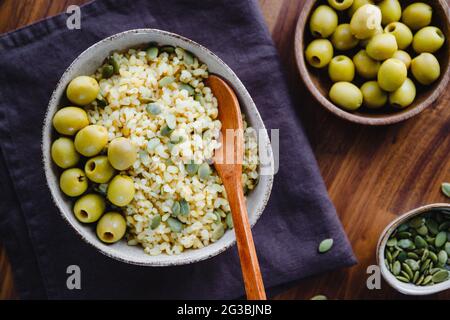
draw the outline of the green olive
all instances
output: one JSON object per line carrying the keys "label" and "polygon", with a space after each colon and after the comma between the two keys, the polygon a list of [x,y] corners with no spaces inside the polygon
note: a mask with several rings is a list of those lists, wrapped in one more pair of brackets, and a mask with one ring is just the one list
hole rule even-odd
{"label": "green olive", "polygon": [[87,114],[83,109],[76,107],[66,107],[61,109],[56,112],[53,118],[53,125],[57,132],[64,135],[74,135],[76,132],[89,125],[89,120]]}
{"label": "green olive", "polygon": [[369,108],[373,109],[382,107],[386,104],[388,97],[387,93],[382,90],[378,85],[377,81],[368,81],[361,86],[361,90],[363,97],[363,105]]}
{"label": "green olive", "polygon": [[356,10],[351,19],[350,24],[351,31],[356,38],[361,39],[366,39],[371,37],[375,35],[381,28],[381,13],[380,9],[376,6],[371,4],[365,4]]}
{"label": "green olive", "polygon": [[372,58],[376,60],[385,60],[392,57],[394,53],[398,50],[396,39],[394,35],[387,33],[383,33],[374,36],[369,42],[366,48],[367,54]]}
{"label": "green olive", "polygon": [[337,26],[337,27],[331,38],[331,41],[334,47],[338,50],[349,50],[357,46],[357,45],[359,41],[356,37],[354,37],[350,29],[350,25],[348,24],[341,24]]}
{"label": "green olive", "polygon": [[349,82],[336,82],[331,88],[329,94],[331,101],[342,108],[351,111],[358,109],[362,105],[363,98],[362,94],[359,88],[353,84]]}
{"label": "green olive", "polygon": [[409,28],[413,30],[417,30],[429,25],[432,19],[432,7],[422,2],[417,2],[410,5],[405,8],[402,14],[402,22],[406,24]]}
{"label": "green olive", "polygon": [[309,25],[311,33],[314,37],[321,38],[326,38],[330,36],[335,30],[338,24],[338,17],[335,11],[331,7],[324,5],[319,5],[314,11],[311,16]]}
{"label": "green olive", "polygon": [[345,10],[351,7],[353,3],[353,0],[328,0],[328,4],[336,10],[341,11]]}
{"label": "green olive", "polygon": [[397,50],[392,57],[393,58],[400,60],[405,63],[406,68],[409,69],[411,63],[411,59],[410,55],[406,52],[402,50]]}
{"label": "green olive", "polygon": [[108,212],[103,215],[97,224],[96,231],[98,237],[102,242],[109,243],[114,243],[120,240],[124,237],[126,230],[126,221],[124,217],[120,213],[114,212]]}
{"label": "green olive", "polygon": [[85,174],[82,169],[76,168],[66,169],[61,175],[60,178],[60,187],[63,192],[67,195],[71,197],[76,197],[82,195],[86,191],[88,187],[88,183],[87,178]]}
{"label": "green olive", "polygon": [[366,48],[368,44],[372,38],[374,36],[380,34],[384,33],[383,32],[383,29],[379,28],[381,29],[377,29],[375,33],[372,37],[366,39],[360,40],[359,43],[360,47],[365,48]]}
{"label": "green olive", "polygon": [[120,170],[125,170],[132,166],[135,161],[137,157],[137,151],[135,147],[128,138],[120,137],[112,140],[108,147],[108,159],[111,164],[115,169]]}
{"label": "green olive", "polygon": [[438,61],[433,54],[429,53],[422,53],[414,58],[411,62],[411,71],[415,79],[420,83],[424,85],[428,85],[432,83],[439,78],[440,74],[440,66]]}
{"label": "green olive", "polygon": [[405,49],[412,43],[413,39],[413,35],[410,29],[404,24],[400,22],[392,22],[385,27],[384,31],[391,34],[395,36],[397,44],[399,49]]}
{"label": "green olive", "polygon": [[398,0],[384,0],[377,4],[380,9],[382,14],[382,19],[381,24],[386,25],[392,22],[395,22],[400,20],[402,12],[401,6]]}
{"label": "green olive", "polygon": [[98,220],[105,211],[105,202],[104,198],[97,194],[87,194],[78,199],[75,203],[74,208],[74,214],[78,220],[84,223],[92,223]]}
{"label": "green olive", "polygon": [[75,147],[78,152],[84,156],[91,157],[96,155],[101,152],[106,145],[108,141],[108,133],[106,128],[102,126],[96,125],[89,125],[78,132],[75,138]]}
{"label": "green olive", "polygon": [[355,73],[355,68],[353,63],[351,59],[344,55],[340,55],[333,58],[330,63],[328,67],[328,73],[330,77],[333,82],[345,81],[350,82],[353,80]]}
{"label": "green olive", "polygon": [[389,94],[389,101],[392,106],[399,108],[404,108],[408,106],[414,101],[416,94],[416,89],[414,84],[413,81],[408,78],[407,78],[399,88]]}
{"label": "green olive", "polygon": [[134,183],[131,177],[121,175],[117,175],[117,176],[113,178],[109,184],[107,191],[107,197],[110,202],[119,207],[124,206],[130,203],[133,199],[135,192]]}
{"label": "green olive", "polygon": [[398,89],[403,83],[407,77],[407,69],[405,65],[401,60],[390,58],[382,63],[378,72],[378,76],[377,80],[380,87],[385,91],[392,92]]}
{"label": "green olive", "polygon": [[441,30],[439,28],[431,26],[427,26],[419,30],[414,36],[412,44],[414,51],[418,53],[428,52],[429,53],[433,53],[440,49],[444,43],[445,37]]}
{"label": "green olive", "polygon": [[110,164],[107,156],[98,156],[88,160],[85,165],[85,172],[87,177],[92,181],[96,183],[107,183],[111,179],[115,172],[114,168]]}
{"label": "green olive", "polygon": [[316,68],[322,68],[326,67],[331,60],[333,56],[333,47],[330,41],[326,39],[316,39],[311,42],[308,46],[305,53],[306,59],[310,65]]}
{"label": "green olive", "polygon": [[353,58],[354,65],[357,72],[361,77],[368,79],[375,79],[377,76],[379,68],[381,63],[380,62],[373,59],[367,54],[366,50],[360,50]]}
{"label": "green olive", "polygon": [[354,0],[352,6],[350,7],[348,11],[349,17],[352,17],[357,10],[358,9],[362,6],[368,4],[373,4],[375,3],[371,0]]}
{"label": "green olive", "polygon": [[95,100],[100,90],[99,84],[94,78],[87,76],[78,76],[72,80],[69,84],[67,88],[67,97],[71,102],[81,106],[89,104]]}
{"label": "green olive", "polygon": [[56,165],[64,169],[69,168],[75,166],[78,162],[80,158],[79,154],[76,152],[74,144],[72,140],[65,137],[61,137],[53,142],[51,149],[51,154],[52,158]]}

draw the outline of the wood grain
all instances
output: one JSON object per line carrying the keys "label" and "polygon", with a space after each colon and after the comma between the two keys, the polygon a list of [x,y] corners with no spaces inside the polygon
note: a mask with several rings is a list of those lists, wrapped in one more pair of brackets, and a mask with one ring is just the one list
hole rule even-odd
{"label": "wood grain", "polygon": [[[402,299],[409,298],[396,292],[383,281],[381,290],[367,290],[367,266],[375,264],[375,249],[380,232],[395,216],[421,205],[439,202],[450,202],[440,193],[440,184],[444,181],[450,181],[450,91],[446,91],[440,99],[419,115],[405,122],[385,127],[368,127],[350,123],[336,117],[318,105],[306,89],[298,74],[294,56],[294,34],[296,22],[303,4],[303,0],[259,0],[260,4],[286,72],[286,76],[299,114],[302,118],[326,185],[359,261],[356,266],[303,280],[294,288],[276,297],[276,299],[308,299],[315,294],[325,294],[331,299]],[[9,31],[62,11],[70,4],[82,4],[84,0],[69,1],[61,0],[0,0],[0,33]],[[0,250],[0,298],[13,298],[11,270],[6,261],[4,251]],[[449,291],[426,298],[450,299]]]}

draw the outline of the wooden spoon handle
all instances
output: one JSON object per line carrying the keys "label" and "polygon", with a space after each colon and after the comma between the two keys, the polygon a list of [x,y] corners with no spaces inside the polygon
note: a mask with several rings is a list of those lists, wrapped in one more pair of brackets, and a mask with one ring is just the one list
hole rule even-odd
{"label": "wooden spoon handle", "polygon": [[241,181],[235,181],[234,177],[225,177],[223,181],[227,194],[232,214],[238,251],[240,258],[242,272],[247,298],[249,300],[266,300],[266,295],[254,243],[249,222],[244,194],[242,188],[236,186],[241,186]]}

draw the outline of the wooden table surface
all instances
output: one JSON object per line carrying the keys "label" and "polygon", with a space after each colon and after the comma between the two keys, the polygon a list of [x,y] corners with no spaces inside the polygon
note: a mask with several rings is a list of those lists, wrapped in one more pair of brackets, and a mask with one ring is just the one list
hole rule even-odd
{"label": "wooden table surface", "polygon": [[[278,299],[307,299],[316,294],[325,294],[331,299],[380,299],[407,298],[393,290],[383,281],[381,290],[368,290],[366,286],[367,275],[366,270],[369,265],[375,264],[375,248],[380,233],[387,224],[399,214],[421,205],[439,202],[450,202],[440,193],[440,183],[450,180],[450,95],[449,90],[431,107],[412,119],[402,123],[385,127],[369,127],[352,124],[339,119],[319,106],[308,93],[298,74],[294,58],[293,44],[295,25],[304,1],[298,0],[259,0],[261,7],[286,71],[292,93],[302,117],[324,179],[332,199],[359,261],[359,265],[301,281],[296,287],[276,297]],[[71,4],[83,4],[87,0],[0,0],[0,33],[7,32],[63,11]],[[11,270],[4,250],[0,249],[0,299],[15,298]],[[428,298],[450,299],[450,292],[448,291]]]}

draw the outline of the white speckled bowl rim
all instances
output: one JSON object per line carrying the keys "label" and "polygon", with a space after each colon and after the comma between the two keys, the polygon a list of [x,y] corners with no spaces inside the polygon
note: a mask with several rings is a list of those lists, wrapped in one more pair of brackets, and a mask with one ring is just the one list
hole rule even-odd
{"label": "white speckled bowl rim", "polygon": [[377,262],[381,270],[381,273],[383,277],[390,286],[400,292],[407,295],[413,295],[417,296],[424,295],[428,295],[450,289],[450,279],[441,283],[430,286],[418,286],[408,283],[404,283],[395,278],[395,276],[389,271],[384,262],[385,260],[384,253],[385,245],[393,231],[401,224],[415,216],[430,211],[430,209],[439,208],[443,208],[450,209],[450,204],[442,203],[436,203],[419,207],[404,214],[392,221],[383,231],[377,245]]}
{"label": "white speckled bowl rim", "polygon": [[[126,263],[147,266],[168,266],[183,265],[198,262],[220,254],[235,243],[235,235],[233,231],[227,231],[221,239],[201,249],[186,250],[178,255],[172,255],[162,254],[154,257],[146,254],[141,246],[128,246],[124,240],[112,245],[103,244],[95,235],[95,226],[81,224],[74,216],[72,212],[73,200],[65,196],[59,189],[59,169],[52,163],[50,151],[51,143],[56,135],[52,127],[52,117],[58,108],[67,86],[71,79],[80,75],[92,74],[112,51],[126,49],[153,42],[161,44],[177,46],[187,49],[197,56],[200,60],[208,65],[210,72],[219,75],[230,83],[239,99],[243,111],[249,124],[256,129],[264,129],[264,134],[259,134],[260,144],[260,154],[264,153],[270,163],[269,167],[273,169],[274,160],[269,138],[263,122],[254,102],[246,89],[234,72],[218,57],[206,48],[191,40],[176,34],[161,30],[153,29],[134,29],[113,35],[98,42],[87,49],[76,58],[63,74],[51,96],[45,118],[42,134],[42,144],[43,162],[47,183],[54,202],[58,208],[64,220],[69,223],[80,237],[103,254],[110,257]],[[247,205],[250,223],[253,227],[261,215],[269,199],[273,183],[273,175],[261,175],[257,187],[247,196]]]}

